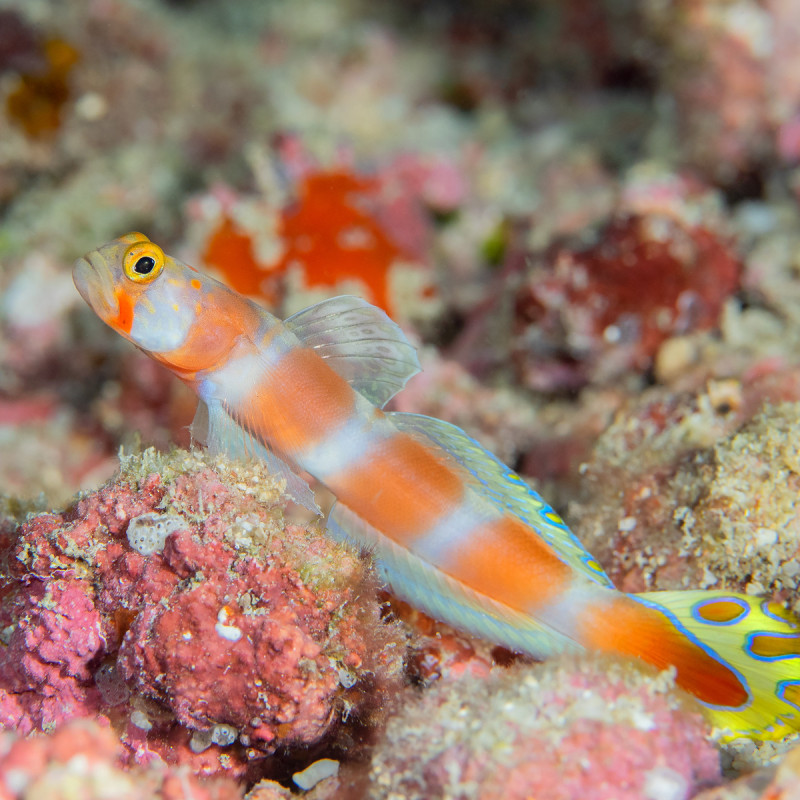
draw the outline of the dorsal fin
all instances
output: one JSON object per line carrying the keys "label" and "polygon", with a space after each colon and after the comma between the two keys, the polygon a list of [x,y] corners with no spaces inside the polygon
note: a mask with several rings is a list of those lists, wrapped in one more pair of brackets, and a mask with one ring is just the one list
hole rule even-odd
{"label": "dorsal fin", "polygon": [[345,295],[332,298],[313,305],[289,317],[284,323],[306,347],[312,348],[334,370],[349,382],[352,388],[377,406],[382,408],[420,369],[416,349],[409,343],[399,326],[391,320],[385,312],[360,298]]}
{"label": "dorsal fin", "polygon": [[596,561],[543,498],[499,460],[457,426],[428,416],[398,412],[391,412],[387,415],[398,429],[410,434],[423,437],[444,450],[461,464],[473,476],[472,487],[498,508],[513,515],[532,528],[556,551],[562,560],[595,582],[610,587],[614,585]]}

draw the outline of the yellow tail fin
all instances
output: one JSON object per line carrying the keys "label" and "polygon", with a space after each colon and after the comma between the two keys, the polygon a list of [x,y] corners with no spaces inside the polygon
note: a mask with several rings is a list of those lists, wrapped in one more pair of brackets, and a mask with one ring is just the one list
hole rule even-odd
{"label": "yellow tail fin", "polygon": [[[745,692],[739,691],[732,705],[709,703],[700,698],[722,741],[742,737],[775,740],[800,729],[800,622],[777,602],[724,591],[677,591],[646,593],[634,596],[636,600],[665,614],[674,626],[721,665],[720,672],[729,675],[732,671],[740,680]],[[678,683],[684,685],[679,674]],[[683,685],[691,692],[691,686]]]}

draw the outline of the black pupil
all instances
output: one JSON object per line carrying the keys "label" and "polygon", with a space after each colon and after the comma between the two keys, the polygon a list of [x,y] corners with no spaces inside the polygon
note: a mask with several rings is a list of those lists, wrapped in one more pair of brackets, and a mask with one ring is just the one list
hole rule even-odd
{"label": "black pupil", "polygon": [[134,270],[137,274],[146,275],[150,273],[155,266],[155,261],[152,257],[144,256],[137,260],[134,266]]}

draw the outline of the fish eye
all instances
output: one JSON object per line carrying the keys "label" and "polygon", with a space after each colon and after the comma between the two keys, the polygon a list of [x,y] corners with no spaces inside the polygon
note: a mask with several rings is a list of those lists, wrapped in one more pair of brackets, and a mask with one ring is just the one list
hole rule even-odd
{"label": "fish eye", "polygon": [[133,267],[135,272],[141,275],[147,275],[155,268],[155,260],[149,256],[141,256],[135,263]]}
{"label": "fish eye", "polygon": [[162,249],[157,245],[149,241],[138,241],[128,247],[123,257],[123,269],[126,277],[137,283],[149,283],[159,275],[165,265],[165,256]]}

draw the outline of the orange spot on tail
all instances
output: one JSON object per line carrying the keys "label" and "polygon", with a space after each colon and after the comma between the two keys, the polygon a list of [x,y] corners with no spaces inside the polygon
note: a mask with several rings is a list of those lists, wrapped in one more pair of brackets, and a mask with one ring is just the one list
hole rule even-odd
{"label": "orange spot on tail", "polygon": [[728,623],[746,614],[749,609],[741,603],[730,600],[714,600],[702,604],[695,610],[698,616],[707,621],[714,623]]}
{"label": "orange spot on tail", "polygon": [[762,605],[762,610],[767,614],[785,621],[790,624],[792,628],[797,628],[798,624],[798,619],[787,609],[780,603],[773,601],[765,601]]}
{"label": "orange spot on tail", "polygon": [[751,640],[749,649],[755,656],[765,658],[777,658],[795,656],[800,655],[800,634],[778,635],[764,633],[754,635]]}
{"label": "orange spot on tail", "polygon": [[782,693],[782,698],[800,710],[800,684],[793,683],[785,686]]}

